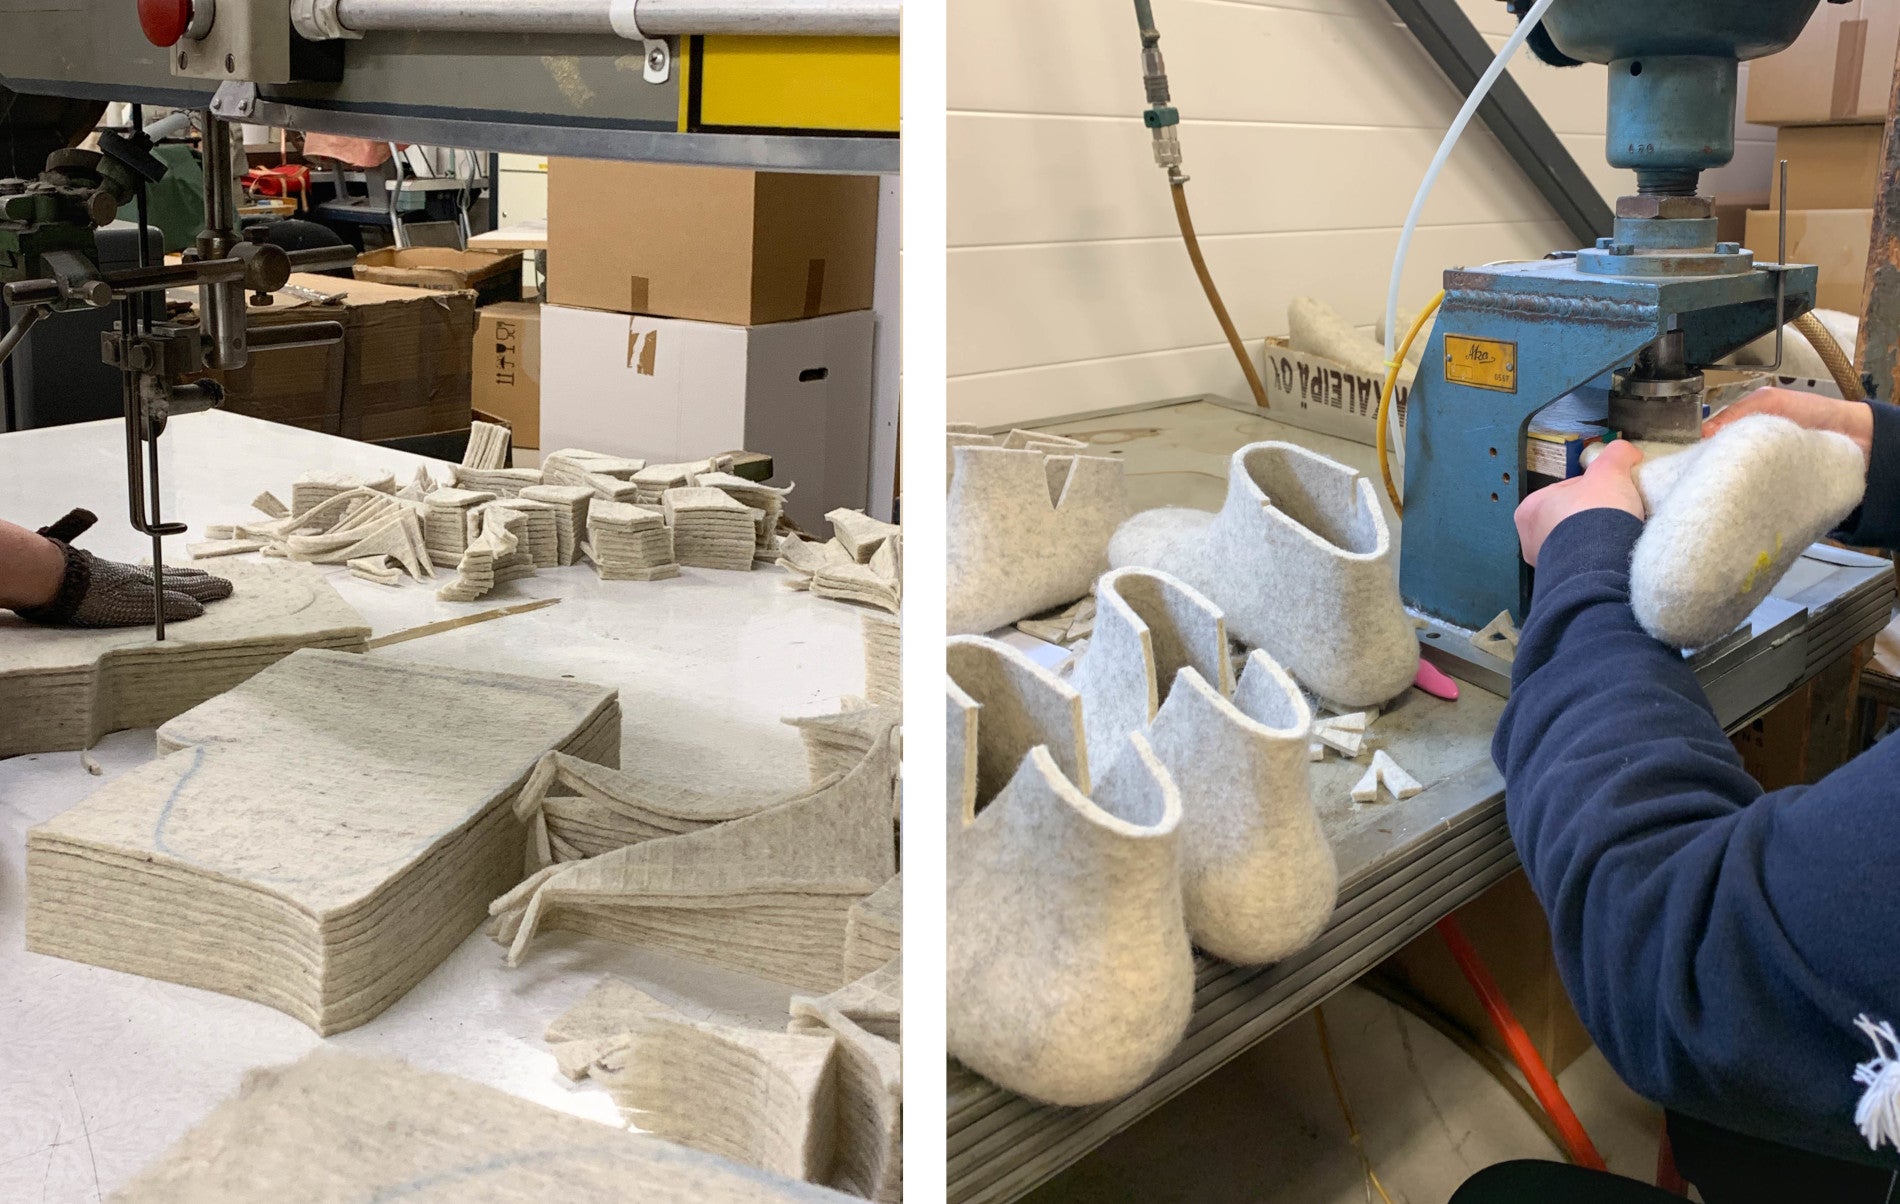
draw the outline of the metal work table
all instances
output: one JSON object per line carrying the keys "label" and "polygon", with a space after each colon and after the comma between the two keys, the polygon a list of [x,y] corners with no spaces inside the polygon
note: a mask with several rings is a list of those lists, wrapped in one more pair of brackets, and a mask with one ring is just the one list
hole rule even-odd
{"label": "metal work table", "polygon": [[[24,832],[155,755],[150,729],[110,735],[94,753],[104,776],[90,776],[74,751],[0,759],[0,1033],[0,1200],[94,1201],[130,1178],[237,1088],[248,1069],[292,1061],[320,1043],[354,1052],[398,1055],[415,1065],[481,1081],[569,1112],[613,1121],[616,1110],[603,1092],[562,1079],[541,1037],[546,1025],[606,975],[622,975],[662,998],[699,1004],[735,1021],[782,1029],[790,988],[629,946],[557,932],[515,971],[480,931],[396,1004],[366,1026],[323,1040],[289,1016],[249,1001],[23,951]],[[337,565],[322,571],[380,637],[529,599],[560,596],[557,605],[378,648],[367,655],[543,676],[569,675],[620,689],[624,767],[660,781],[742,784],[767,799],[808,785],[802,742],[780,717],[834,710],[842,696],[864,692],[859,609],[786,588],[782,569],[723,572],[690,569],[667,582],[600,582],[589,566],[544,570],[471,604],[446,604],[414,581],[392,588],[357,580]],[[248,517],[250,499],[266,488],[288,501],[290,483],[304,470],[394,471],[401,482],[426,463],[445,478],[445,465],[415,456],[217,411],[176,419],[163,440],[166,513],[192,525],[194,533],[167,544],[167,563],[185,562],[184,542],[203,538],[203,526]],[[103,520],[80,544],[109,557],[136,561],[150,546],[126,526],[122,425],[115,421],[0,435],[0,516],[37,526],[83,504]]]}
{"label": "metal work table", "polygon": [[[1409,801],[1359,805],[1348,794],[1364,765],[1332,757],[1313,767],[1312,796],[1336,852],[1341,878],[1338,906],[1327,930],[1301,954],[1269,967],[1235,967],[1197,953],[1195,1009],[1182,1043],[1149,1082],[1121,1100],[1080,1110],[1042,1106],[1003,1090],[952,1062],[948,1104],[948,1199],[955,1204],[1015,1200],[1349,983],[1518,866],[1505,822],[1502,780],[1489,759],[1489,741],[1508,688],[1508,664],[1494,659],[1479,673],[1493,688],[1464,683],[1459,701],[1447,704],[1410,689],[1385,711],[1368,734],[1428,787]],[[1726,727],[1736,729],[1886,625],[1894,598],[1892,565],[1882,559],[1816,546],[1753,615],[1749,629],[1697,658],[1697,671]],[[1271,421],[1250,406],[1192,399],[1080,416],[1040,428],[1090,441],[1098,452],[1126,460],[1133,506],[1186,505],[1215,510],[1225,495],[1229,454],[1244,443],[1281,438],[1317,450],[1379,479],[1373,447]]]}

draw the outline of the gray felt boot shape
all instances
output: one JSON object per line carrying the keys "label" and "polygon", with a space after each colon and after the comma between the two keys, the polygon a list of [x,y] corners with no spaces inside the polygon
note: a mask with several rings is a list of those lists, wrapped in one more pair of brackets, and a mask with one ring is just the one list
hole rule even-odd
{"label": "gray felt boot shape", "polygon": [[1181,1038],[1191,1010],[1195,969],[1183,917],[1176,837],[1181,798],[1143,736],[1129,735],[1129,747],[1091,788],[1077,692],[1014,649],[987,639],[962,637],[948,644],[948,1049],[965,1065],[1011,1091],[1048,1103],[1077,1107],[1118,1098],[1148,1079]]}
{"label": "gray felt boot shape", "polygon": [[954,467],[948,496],[947,565],[948,630],[953,634],[980,634],[1083,597],[1096,577],[1107,568],[1106,549],[1110,537],[1129,512],[1122,462],[1110,458],[1075,455],[1046,455],[1039,450],[960,445],[953,449]]}
{"label": "gray felt boot shape", "polygon": [[1206,598],[1174,577],[1141,569],[1119,569],[1104,576],[1097,585],[1098,609],[1094,634],[1073,671],[1072,681],[1082,698],[1091,764],[1108,765],[1131,731],[1145,734],[1181,793],[1183,815],[1179,833],[1185,913],[1190,935],[1197,946],[1235,964],[1263,964],[1287,957],[1315,939],[1331,915],[1338,889],[1335,859],[1312,804],[1308,777],[1311,710],[1293,680],[1262,651],[1251,652],[1235,689],[1222,614]]}
{"label": "gray felt boot shape", "polygon": [[1371,482],[1348,466],[1288,442],[1261,442],[1242,447],[1232,455],[1228,496],[1218,515],[1179,507],[1146,511],[1125,522],[1109,544],[1109,561],[1117,567],[1140,566],[1170,573],[1200,591],[1224,612],[1229,632],[1242,643],[1262,649],[1318,697],[1349,708],[1383,704],[1405,689],[1415,677],[1419,650],[1399,596],[1392,539]]}

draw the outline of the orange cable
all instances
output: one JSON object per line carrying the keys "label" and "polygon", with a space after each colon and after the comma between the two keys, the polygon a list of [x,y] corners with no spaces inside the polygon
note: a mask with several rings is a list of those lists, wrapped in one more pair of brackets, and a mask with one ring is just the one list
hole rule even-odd
{"label": "orange cable", "polygon": [[1553,1121],[1564,1140],[1565,1149],[1572,1163],[1592,1169],[1607,1170],[1605,1163],[1483,961],[1453,916],[1447,916],[1438,922],[1437,929],[1529,1084],[1531,1090]]}

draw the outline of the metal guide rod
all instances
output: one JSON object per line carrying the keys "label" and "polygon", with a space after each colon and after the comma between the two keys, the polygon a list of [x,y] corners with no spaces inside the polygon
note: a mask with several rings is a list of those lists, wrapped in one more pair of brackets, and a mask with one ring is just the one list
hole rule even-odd
{"label": "metal guide rod", "polygon": [[[151,534],[155,642],[161,642],[165,639],[164,588],[164,563],[161,531],[155,530]],[[138,270],[143,272],[151,268],[147,235],[150,227],[148,193],[145,180],[140,177],[135,184],[135,203]],[[134,335],[133,316],[138,315],[140,325],[137,333],[150,333],[150,309],[147,298],[127,296],[122,307],[122,345],[129,348]],[[157,440],[154,433],[146,431],[146,441],[151,460],[151,514],[155,521],[159,509]],[[133,104],[130,108],[130,124],[135,131],[143,126],[143,105]],[[135,400],[127,403],[136,405],[143,421],[144,406]]]}
{"label": "metal guide rod", "polygon": [[[205,178],[205,228],[198,236],[197,245],[201,260],[225,259],[239,240],[236,195],[236,167],[233,142],[234,127],[205,110],[201,116],[203,166]],[[245,288],[236,280],[200,285],[200,317],[209,342],[206,359],[210,366],[226,370],[240,369],[248,361],[245,340],[247,313]]]}
{"label": "metal guide rod", "polygon": [[[325,15],[346,35],[376,31],[615,35],[623,37],[654,37],[710,34],[893,37],[899,34],[902,0],[330,0],[327,5],[320,0],[313,6],[297,5],[294,11],[299,33],[312,38],[338,35],[326,28]],[[309,12],[327,7],[329,12],[320,16]]]}
{"label": "metal guide rod", "polygon": [[1786,315],[1785,282],[1787,256],[1788,160],[1780,159],[1778,165],[1778,243],[1776,261],[1776,298],[1775,353],[1769,371],[1779,370],[1783,361]]}

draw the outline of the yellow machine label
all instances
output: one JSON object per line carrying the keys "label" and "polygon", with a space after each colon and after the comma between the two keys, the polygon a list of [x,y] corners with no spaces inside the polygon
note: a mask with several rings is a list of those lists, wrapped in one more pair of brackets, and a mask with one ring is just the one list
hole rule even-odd
{"label": "yellow machine label", "polygon": [[1445,377],[1447,381],[1485,389],[1515,393],[1517,388],[1516,343],[1447,334],[1445,338]]}
{"label": "yellow machine label", "polygon": [[691,96],[687,120],[691,128],[838,131],[896,133],[899,127],[899,42],[897,38],[822,38],[759,36],[709,36],[696,40],[696,53],[684,83]]}

